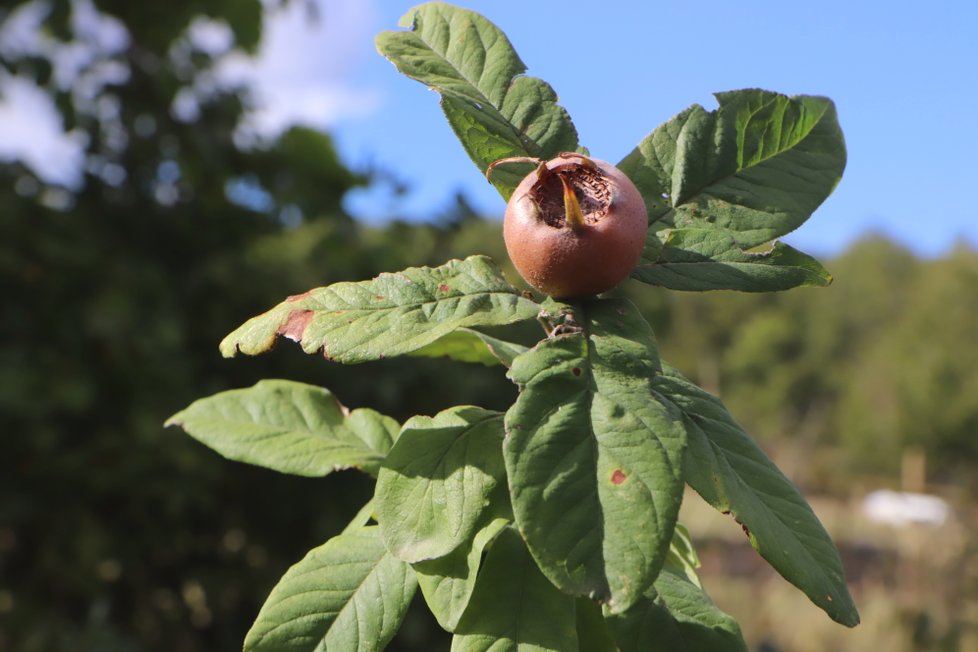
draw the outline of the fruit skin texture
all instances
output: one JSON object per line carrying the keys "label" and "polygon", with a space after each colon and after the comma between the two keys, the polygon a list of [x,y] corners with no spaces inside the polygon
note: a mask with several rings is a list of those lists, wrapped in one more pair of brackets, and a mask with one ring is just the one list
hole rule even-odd
{"label": "fruit skin texture", "polygon": [[[504,239],[509,256],[523,279],[539,291],[560,298],[578,298],[606,292],[628,277],[637,263],[644,246],[648,226],[646,208],[642,196],[628,177],[609,163],[577,154],[561,154],[525,177],[511,196],[504,218]],[[580,206],[584,219],[575,226],[564,214],[564,188],[573,188],[573,203]]]}

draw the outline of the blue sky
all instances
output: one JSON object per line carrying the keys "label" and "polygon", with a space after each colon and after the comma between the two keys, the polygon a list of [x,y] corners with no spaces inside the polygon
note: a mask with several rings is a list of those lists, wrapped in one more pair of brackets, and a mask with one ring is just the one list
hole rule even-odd
{"label": "blue sky", "polygon": [[[594,156],[616,163],[652,129],[694,102],[713,109],[712,92],[757,87],[789,94],[824,94],[836,102],[850,157],[842,184],[808,222],[786,240],[815,254],[835,254],[866,231],[882,231],[924,255],[940,255],[962,238],[978,247],[978,4],[972,0],[936,0],[932,2],[833,0],[809,3],[762,0],[543,2],[528,0],[471,0],[461,4],[486,16],[506,32],[532,74],[552,84]],[[407,185],[409,194],[395,197],[384,184],[350,194],[346,205],[355,216],[374,223],[397,217],[424,221],[440,214],[459,190],[486,216],[501,216],[504,204],[463,153],[438,108],[438,95],[402,76],[373,47],[374,34],[396,28],[399,18],[415,4],[396,0],[316,0],[322,20],[311,23],[300,2],[268,21],[261,53],[255,61],[229,54],[215,78],[247,79],[256,86],[259,106],[247,125],[259,133],[273,134],[295,121],[331,131],[347,165],[385,169]],[[6,98],[0,97],[0,156],[19,156],[65,180],[77,166],[79,146],[58,129],[55,112],[41,106],[43,94],[6,79]],[[196,23],[192,36],[220,51],[230,41],[225,27]],[[117,30],[103,20],[99,48],[118,48]],[[0,34],[0,46],[11,47],[17,43],[10,30]],[[91,0],[73,0],[91,14]]]}
{"label": "blue sky", "polygon": [[[978,3],[967,1],[903,2],[856,2],[845,0],[799,3],[774,0],[565,3],[500,0],[465,2],[505,30],[532,74],[550,82],[573,117],[583,142],[598,157],[616,162],[656,126],[693,102],[713,108],[712,92],[755,86],[788,94],[824,94],[836,101],[850,157],[842,184],[807,224],[786,239],[814,253],[836,253],[867,230],[883,231],[924,255],[940,255],[961,238],[978,245]],[[412,192],[405,200],[393,202],[380,191],[351,196],[349,208],[362,217],[376,219],[395,213],[422,219],[435,213],[455,190],[462,190],[486,215],[502,214],[503,203],[464,156],[437,107],[437,95],[398,74],[369,44],[350,51],[349,83],[373,94],[375,103],[367,113],[342,117],[332,128],[346,160],[358,166],[370,162],[390,169],[410,185]],[[392,29],[411,3],[376,2],[362,28]]]}

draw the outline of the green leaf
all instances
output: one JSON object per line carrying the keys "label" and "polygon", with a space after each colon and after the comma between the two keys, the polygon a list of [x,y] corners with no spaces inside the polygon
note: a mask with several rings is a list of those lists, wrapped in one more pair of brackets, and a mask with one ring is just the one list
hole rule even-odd
{"label": "green leaf", "polygon": [[607,621],[621,652],[748,652],[736,620],[718,609],[706,593],[681,574],[667,567],[659,575],[652,590],[630,609],[621,614],[606,613]]}
{"label": "green leaf", "polygon": [[839,553],[815,514],[794,485],[781,472],[733,418],[720,400],[701,389],[673,369],[666,367],[665,374],[656,378],[655,389],[684,412],[689,442],[687,452],[687,481],[705,500],[718,510],[730,514],[745,527],[751,544],[782,576],[801,590],[834,620],[849,627],[858,624],[859,617],[847,588]]}
{"label": "green leaf", "polygon": [[374,475],[397,435],[398,425],[394,420],[369,409],[346,410],[327,389],[285,380],[262,380],[251,388],[231,390],[198,400],[168,420],[166,426],[179,425],[190,435],[228,459],[257,465],[284,473],[309,477],[322,476],[339,469],[357,468]]}
{"label": "green leaf", "polygon": [[574,312],[580,332],[550,338],[516,359],[509,374],[522,390],[506,417],[505,459],[515,520],[542,572],[563,591],[608,603],[615,612],[627,609],[650,586],[666,557],[683,492],[683,453],[685,445],[681,415],[672,404],[657,400],[651,388],[659,363],[652,331],[634,306],[623,298],[581,302]]}
{"label": "green leaf", "polygon": [[444,557],[420,562],[413,564],[422,592],[431,611],[441,626],[448,631],[454,631],[470,600],[481,564],[484,550],[509,522],[506,518],[491,518],[486,525],[476,532],[469,545],[462,545]]}
{"label": "green leaf", "polygon": [[432,343],[410,353],[411,356],[424,357],[446,357],[463,362],[475,363],[491,366],[502,364],[509,368],[514,358],[527,350],[525,346],[501,340],[471,329],[464,328],[452,332]]}
{"label": "green leaf", "polygon": [[537,315],[539,305],[523,296],[505,281],[497,267],[486,256],[473,256],[463,260],[453,260],[437,268],[419,267],[382,275],[370,281],[338,283],[289,298],[271,310],[248,321],[225,338],[220,347],[224,357],[234,357],[238,352],[253,355],[270,350],[279,335],[298,342],[307,354],[322,351],[327,358],[341,363],[356,363],[409,353],[432,343],[458,328],[482,325],[502,325],[533,318]]}
{"label": "green leaf", "polygon": [[[695,104],[655,130],[618,165],[635,182],[646,199],[651,230],[716,228],[734,232],[738,248],[750,248],[773,240],[799,227],[832,192],[842,176],[846,161],[845,145],[833,102],[826,98],[811,96],[790,97],[766,91],[751,89],[715,94],[720,107],[712,113]],[[645,256],[653,263],[657,255],[653,237]]]}
{"label": "green leaf", "polygon": [[682,524],[677,523],[665,564],[684,575],[687,579],[697,587],[702,587],[696,571],[700,566],[700,562],[687,529]]}
{"label": "green leaf", "polygon": [[657,651],[670,652],[746,652],[747,648],[735,620],[718,609],[702,588],[696,573],[699,561],[686,528],[677,523],[665,564],[654,584],[636,604],[621,614],[608,613],[606,622],[622,652]]}
{"label": "green leaf", "polygon": [[741,248],[734,233],[723,229],[677,229],[661,231],[662,244],[653,262],[645,257],[632,274],[634,279],[676,290],[698,291],[711,290],[736,290],[750,292],[764,292],[785,290],[800,286],[825,286],[831,283],[832,277],[817,260],[781,242],[776,242],[765,251],[746,251]]}
{"label": "green leaf", "polygon": [[560,592],[541,574],[517,532],[508,527],[501,532],[491,547],[476,582],[469,606],[458,625],[451,649],[455,652],[479,652],[503,650],[514,650],[520,652],[561,652],[578,649],[574,599]]}
{"label": "green leaf", "polygon": [[382,541],[376,526],[343,534],[310,551],[302,560],[288,570],[272,591],[245,639],[245,652],[312,652],[321,650],[362,652],[382,650],[393,637],[399,627],[417,587],[415,576],[409,566],[390,555]]}
{"label": "green leaf", "polygon": [[[378,51],[393,62],[401,73],[425,84],[441,94],[443,111],[466,152],[483,173],[493,161],[511,157],[532,157],[548,159],[563,151],[574,151],[578,146],[577,133],[565,109],[557,104],[557,96],[551,87],[540,79],[522,76],[527,69],[502,31],[479,14],[440,2],[430,2],[410,10],[398,23],[411,31],[383,32],[375,38]],[[524,164],[502,166],[493,172],[492,182],[506,199],[532,167]]]}
{"label": "green leaf", "polygon": [[583,652],[618,652],[618,647],[604,618],[600,605],[586,598],[578,598],[576,602],[577,618],[577,632],[579,644],[579,649]]}
{"label": "green leaf", "polygon": [[442,557],[470,539],[490,503],[491,496],[497,487],[506,487],[505,471],[501,453],[503,434],[503,414],[476,407],[461,406],[446,410],[433,417],[415,416],[404,425],[397,442],[388,455],[379,474],[375,494],[378,520],[389,549],[403,561],[413,562]]}

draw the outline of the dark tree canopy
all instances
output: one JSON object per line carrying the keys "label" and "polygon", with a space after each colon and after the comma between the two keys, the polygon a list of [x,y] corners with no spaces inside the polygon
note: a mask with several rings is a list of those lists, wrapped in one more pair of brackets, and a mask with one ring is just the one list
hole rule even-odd
{"label": "dark tree canopy", "polygon": [[[249,102],[247,89],[197,87],[191,120],[172,107],[213,65],[213,55],[191,48],[184,34],[205,5],[176,0],[166,3],[96,2],[124,31],[123,47],[97,52],[70,87],[59,86],[52,64],[54,49],[32,54],[2,50],[2,68],[43,87],[59,108],[66,129],[85,133],[82,182],[68,187],[50,183],[21,162],[0,163],[0,284],[5,292],[0,347],[0,587],[15,587],[9,610],[0,617],[0,649],[212,650],[237,648],[271,583],[309,547],[342,526],[368,488],[351,477],[305,482],[219,461],[208,450],[161,427],[166,417],[197,394],[251,383],[261,376],[294,377],[329,385],[332,371],[319,360],[283,355],[251,364],[222,361],[216,345],[233,324],[298,288],[375,274],[391,266],[435,260],[459,232],[459,226],[359,228],[341,208],[343,192],[367,180],[340,163],[328,134],[295,127],[274,140],[245,150],[235,145],[234,133]],[[392,363],[349,376],[334,390],[351,406],[374,398],[389,414],[407,413],[407,405],[434,407],[453,383],[433,377],[431,365],[418,368]],[[210,15],[227,21],[237,46],[253,52],[261,36],[262,2],[233,0],[205,6]],[[35,34],[60,48],[89,39],[71,15],[89,3],[55,0]],[[476,371],[465,384],[470,399],[502,390]],[[78,79],[111,65],[119,74],[83,94]],[[10,20],[26,3],[0,8],[0,21]],[[490,238],[472,233],[470,246],[479,247]],[[476,232],[494,229],[469,219]],[[296,503],[295,512],[277,506]]]}

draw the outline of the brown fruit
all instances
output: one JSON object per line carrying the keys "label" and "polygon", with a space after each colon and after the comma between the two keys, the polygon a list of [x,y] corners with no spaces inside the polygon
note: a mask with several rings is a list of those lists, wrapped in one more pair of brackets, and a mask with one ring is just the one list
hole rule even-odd
{"label": "brown fruit", "polygon": [[519,184],[509,201],[504,218],[504,239],[509,256],[522,277],[537,290],[556,297],[567,298],[583,297],[608,291],[628,277],[638,261],[644,246],[647,229],[647,211],[642,196],[628,177],[609,163],[573,153],[565,153],[540,165]]}

